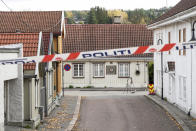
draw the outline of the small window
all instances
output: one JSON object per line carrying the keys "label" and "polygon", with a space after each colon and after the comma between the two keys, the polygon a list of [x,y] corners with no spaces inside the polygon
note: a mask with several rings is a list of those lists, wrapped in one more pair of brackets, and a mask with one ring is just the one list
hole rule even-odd
{"label": "small window", "polygon": [[181,30],[179,30],[179,43],[181,43]]}
{"label": "small window", "polygon": [[128,63],[119,63],[119,70],[118,71],[119,77],[126,77],[126,78],[130,76],[130,64]]}
{"label": "small window", "polygon": [[186,42],[186,28],[184,28],[183,31],[183,42]]}
{"label": "small window", "polygon": [[73,77],[84,77],[84,64],[73,64]]}
{"label": "small window", "polygon": [[96,63],[94,64],[93,65],[93,76],[96,77],[104,77],[105,72],[104,71],[104,64],[102,63]]}

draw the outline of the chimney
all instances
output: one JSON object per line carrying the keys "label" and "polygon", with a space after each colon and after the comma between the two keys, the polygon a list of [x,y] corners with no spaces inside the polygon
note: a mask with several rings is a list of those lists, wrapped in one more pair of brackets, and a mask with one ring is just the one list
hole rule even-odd
{"label": "chimney", "polygon": [[68,24],[68,18],[64,18],[65,25],[66,24]]}
{"label": "chimney", "polygon": [[21,30],[20,29],[16,29],[16,33],[21,33]]}
{"label": "chimney", "polygon": [[114,20],[113,23],[116,24],[121,24],[122,23],[121,20],[121,16],[114,16]]}

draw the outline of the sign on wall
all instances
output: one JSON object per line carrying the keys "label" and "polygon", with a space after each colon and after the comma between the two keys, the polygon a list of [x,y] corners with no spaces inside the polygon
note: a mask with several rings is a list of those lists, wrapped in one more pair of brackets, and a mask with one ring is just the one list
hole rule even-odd
{"label": "sign on wall", "polygon": [[106,66],[106,75],[115,75],[116,73],[116,66],[114,65],[110,66]]}
{"label": "sign on wall", "polygon": [[64,66],[64,70],[66,71],[70,71],[71,67],[71,65],[67,64]]}

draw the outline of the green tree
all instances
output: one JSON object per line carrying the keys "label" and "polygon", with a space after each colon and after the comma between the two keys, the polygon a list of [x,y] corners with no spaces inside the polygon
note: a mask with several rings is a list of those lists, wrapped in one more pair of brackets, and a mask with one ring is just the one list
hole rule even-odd
{"label": "green tree", "polygon": [[88,21],[87,19],[88,23],[89,24],[97,24],[97,22],[95,10],[96,9],[92,8],[91,9],[88,15]]}
{"label": "green tree", "polygon": [[108,12],[103,8],[97,7],[93,8],[91,8],[90,12],[88,14],[87,20],[86,20],[88,24],[108,24],[112,22],[111,18],[108,16]]}
{"label": "green tree", "polygon": [[95,6],[96,17],[98,24],[107,24],[111,21],[109,21],[109,17],[107,12],[104,8],[96,7]]}

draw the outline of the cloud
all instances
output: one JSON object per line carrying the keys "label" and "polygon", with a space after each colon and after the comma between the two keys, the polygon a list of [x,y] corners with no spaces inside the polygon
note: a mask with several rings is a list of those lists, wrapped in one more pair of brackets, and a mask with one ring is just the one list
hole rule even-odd
{"label": "cloud", "polygon": [[[107,9],[129,9],[142,8],[146,9],[155,8],[160,8],[166,6],[166,0],[7,0],[5,1],[8,6],[14,10],[22,11],[25,10],[88,10],[92,7],[99,6],[104,7]],[[178,2],[181,0],[168,0],[168,4],[169,6],[173,6]],[[8,10],[1,2],[0,4],[0,10]]]}

